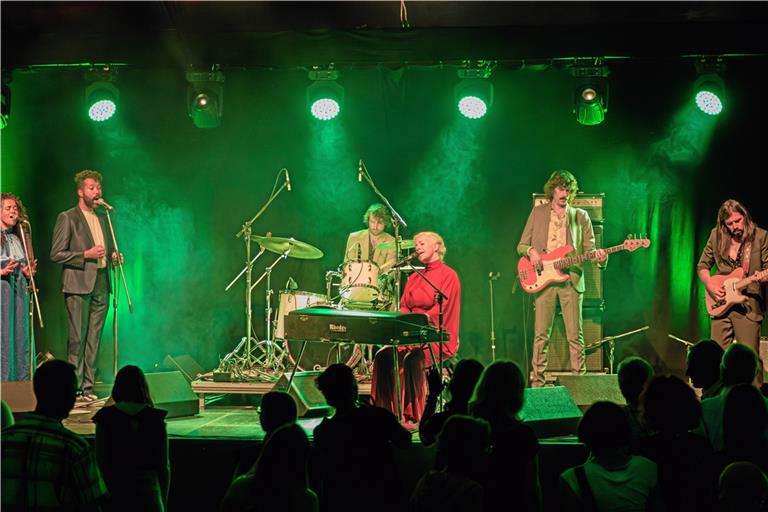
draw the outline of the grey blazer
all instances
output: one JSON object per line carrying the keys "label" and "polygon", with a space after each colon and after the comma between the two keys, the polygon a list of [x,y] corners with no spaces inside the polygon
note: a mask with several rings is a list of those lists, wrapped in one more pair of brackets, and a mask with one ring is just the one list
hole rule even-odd
{"label": "grey blazer", "polygon": [[[531,247],[535,248],[540,254],[544,254],[546,250],[551,207],[549,203],[544,203],[533,208],[528,218],[519,243],[517,249],[519,256],[526,256]],[[567,224],[566,236],[568,244],[574,246],[574,251],[569,255],[579,255],[594,249],[595,239],[592,224],[588,214],[585,210],[568,205],[566,210]],[[585,288],[582,265],[577,265],[569,268],[569,272],[572,284],[578,292],[584,292]]]}
{"label": "grey blazer", "polygon": [[[54,229],[50,256],[53,262],[63,264],[62,279],[62,289],[63,293],[80,294],[87,294],[93,291],[97,275],[97,259],[84,259],[84,252],[95,245],[93,238],[84,215],[78,206],[59,213]],[[100,223],[106,245],[107,259],[109,263],[113,249],[104,218],[99,217]],[[109,277],[110,267],[108,262],[107,267],[107,278],[108,291],[112,291]]]}

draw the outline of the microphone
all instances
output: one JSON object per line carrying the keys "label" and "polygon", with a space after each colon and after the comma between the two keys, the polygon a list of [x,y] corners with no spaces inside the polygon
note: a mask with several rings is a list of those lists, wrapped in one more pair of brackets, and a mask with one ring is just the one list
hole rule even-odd
{"label": "microphone", "polygon": [[112,210],[114,208],[111,206],[102,199],[104,198],[98,198],[93,201],[95,205],[104,207],[108,210]]}
{"label": "microphone", "polygon": [[290,276],[286,284],[286,290],[296,290],[298,289],[298,285],[296,281]]}
{"label": "microphone", "polygon": [[493,281],[497,280],[500,276],[500,272],[490,272],[489,274],[489,278],[492,282]]}
{"label": "microphone", "polygon": [[359,160],[358,173],[358,182],[360,182],[362,181],[363,169],[363,160],[361,159]]}
{"label": "microphone", "polygon": [[287,190],[290,192],[292,190],[291,183],[291,182],[287,168],[284,168],[286,181]]}
{"label": "microphone", "polygon": [[393,267],[398,267],[410,262],[418,257],[419,254],[417,252],[413,252],[408,256],[402,259],[393,265]]}

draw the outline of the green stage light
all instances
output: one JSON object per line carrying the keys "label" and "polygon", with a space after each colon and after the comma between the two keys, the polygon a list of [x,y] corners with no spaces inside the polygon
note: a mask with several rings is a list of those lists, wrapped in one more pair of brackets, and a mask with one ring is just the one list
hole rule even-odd
{"label": "green stage light", "polygon": [[471,119],[479,119],[484,117],[492,105],[494,92],[493,85],[485,78],[467,78],[462,80],[454,87],[454,99],[460,113],[465,117]]}
{"label": "green stage light", "polygon": [[216,65],[212,71],[187,71],[186,76],[188,82],[187,93],[187,111],[195,126],[199,128],[215,128],[220,126],[223,112],[224,89],[223,91],[224,73],[218,70]]}
{"label": "green stage light", "polygon": [[724,85],[722,80],[716,73],[701,75],[694,84],[694,100],[698,108],[707,115],[716,116],[722,112],[724,107]]}
{"label": "green stage light", "polygon": [[588,126],[597,125],[604,121],[607,108],[607,99],[605,93],[607,90],[607,84],[581,84],[575,89],[574,100],[574,111],[580,124]]}
{"label": "green stage light", "polygon": [[86,106],[88,115],[91,120],[95,122],[103,122],[108,120],[116,114],[117,110],[117,103],[119,99],[119,93],[116,87],[108,82],[97,81],[89,85],[86,90]]}
{"label": "green stage light", "polygon": [[316,119],[323,121],[328,121],[334,119],[339,116],[343,107],[345,93],[344,88],[335,81],[338,77],[338,71],[333,70],[329,71],[311,71],[309,75],[313,83],[306,88],[306,101],[311,115]]}

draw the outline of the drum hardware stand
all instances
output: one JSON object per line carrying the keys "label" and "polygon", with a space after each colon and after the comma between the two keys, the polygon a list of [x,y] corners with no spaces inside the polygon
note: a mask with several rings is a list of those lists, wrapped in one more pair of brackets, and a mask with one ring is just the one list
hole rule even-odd
{"label": "drum hardware stand", "polygon": [[686,348],[686,352],[688,353],[695,344],[691,342],[675,336],[671,334],[668,334],[668,337],[683,344]]}
{"label": "drum hardware stand", "polygon": [[[29,373],[28,380],[32,381],[32,376],[36,367],[35,362],[36,355],[35,348],[35,343],[34,316],[36,310],[39,323],[41,329],[44,328],[43,318],[41,312],[39,304],[38,292],[34,276],[34,263],[31,259],[27,243],[27,235],[22,225],[20,228],[21,239],[26,260],[30,275],[29,277],[28,290],[32,292],[30,295],[29,316],[29,332],[30,336],[29,355]],[[29,232],[29,236],[31,236],[31,225],[29,221],[25,219],[20,222],[27,225]]]}
{"label": "drum hardware stand", "polygon": [[[251,260],[252,225],[267,209],[282,191],[286,188],[290,189],[287,169],[283,168],[278,171],[270,196],[262,208],[249,220],[243,223],[241,230],[236,234],[236,239],[242,236],[245,244],[245,266],[225,289],[227,292],[241,276],[245,273],[245,300],[246,330],[245,335],[235,349],[223,358],[217,371],[225,371],[225,366],[229,366],[239,374],[245,370],[254,370],[261,375],[274,380],[273,376],[253,368],[257,361],[252,352],[254,347],[253,341],[257,341],[253,333],[252,302],[252,290],[255,285],[252,284],[253,263],[266,251],[262,246],[260,252]],[[285,174],[285,182],[277,189],[277,181],[281,174]],[[244,348],[244,356],[237,356],[238,352]]]}
{"label": "drum hardware stand", "polygon": [[614,366],[615,340],[650,329],[648,325],[643,327],[614,336],[608,336],[585,346],[585,350],[599,347],[605,343],[608,343],[609,371],[610,375],[614,373]]}
{"label": "drum hardware stand", "polygon": [[496,360],[496,338],[495,333],[494,310],[493,282],[500,277],[500,272],[490,272],[489,275],[490,303],[490,312],[491,328],[490,337],[492,358],[492,362]]}

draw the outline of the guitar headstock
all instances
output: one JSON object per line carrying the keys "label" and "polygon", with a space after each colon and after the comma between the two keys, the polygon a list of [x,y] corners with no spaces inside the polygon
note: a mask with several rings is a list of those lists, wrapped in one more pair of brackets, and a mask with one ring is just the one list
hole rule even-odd
{"label": "guitar headstock", "polygon": [[645,248],[649,247],[651,243],[649,238],[645,234],[639,235],[629,234],[623,244],[625,250],[629,251],[633,251],[640,248]]}

